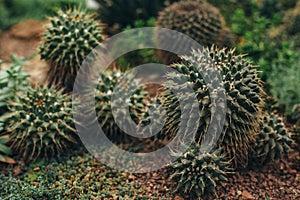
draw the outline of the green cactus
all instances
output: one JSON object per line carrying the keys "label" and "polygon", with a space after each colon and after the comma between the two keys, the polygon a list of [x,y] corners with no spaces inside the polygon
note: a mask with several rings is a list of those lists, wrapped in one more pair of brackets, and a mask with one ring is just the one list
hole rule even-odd
{"label": "green cactus", "polygon": [[58,10],[57,15],[49,18],[50,22],[44,35],[44,39],[40,47],[40,51],[41,59],[43,59],[50,62],[50,67],[48,73],[49,86],[56,85],[65,88],[67,92],[72,91],[77,72],[82,63],[91,51],[103,41],[103,36],[101,33],[102,29],[99,22],[95,20],[93,15],[89,14],[84,10],[70,9],[65,11]]}
{"label": "green cactus", "polygon": [[253,149],[254,151],[252,156],[254,164],[258,164],[262,165],[268,163],[277,159],[282,159],[284,155],[288,153],[293,141],[292,142],[291,136],[284,124],[282,119],[278,116],[272,113],[270,114],[266,114],[262,117],[262,121],[260,127],[260,132],[256,136],[256,138]]}
{"label": "green cactus", "polygon": [[[263,104],[262,95],[264,94],[261,81],[257,73],[256,66],[254,66],[242,55],[234,55],[234,50],[219,50],[215,47],[200,50],[193,51],[191,57],[182,57],[182,62],[171,66],[180,73],[179,76],[186,78],[189,84],[184,83],[180,84],[175,82],[179,75],[172,73],[167,75],[171,85],[174,84],[179,88],[186,87],[187,84],[193,87],[199,103],[200,119],[197,133],[195,137],[196,142],[200,143],[204,140],[206,132],[210,122],[214,107],[209,92],[210,86],[206,84],[198,69],[202,66],[204,76],[208,77],[212,80],[216,77],[209,77],[214,75],[213,71],[214,67],[210,67],[207,63],[215,63],[217,69],[223,82],[227,102],[227,106],[225,122],[223,130],[218,140],[218,144],[229,158],[233,160],[234,167],[247,166],[249,145],[254,141],[255,134],[259,127],[261,108],[260,104]],[[178,99],[175,94],[171,93],[170,90],[166,90],[161,97],[162,104],[167,113],[165,132],[167,132],[169,138],[173,138],[178,131],[181,120],[181,110]],[[185,124],[195,126],[195,121]],[[198,66],[193,66],[195,62]]]}
{"label": "green cactus", "polygon": [[[140,119],[143,114],[148,102],[147,97],[147,93],[143,87],[139,87],[138,89],[134,90],[137,85],[139,85],[139,81],[129,74],[125,76],[122,72],[118,70],[112,71],[107,71],[101,74],[101,78],[98,83],[96,88],[95,95],[95,108],[99,123],[103,130],[111,139],[124,141],[125,134],[121,134],[121,130],[115,122],[111,107],[112,99],[112,95],[117,84],[122,78],[122,84],[126,85],[126,89],[124,86],[119,88],[123,94],[129,98],[127,102],[129,107],[130,116],[135,123],[138,124]],[[119,122],[125,123],[128,121],[125,117],[121,119],[118,117],[123,117],[125,113],[117,113]],[[121,103],[117,98],[115,103]],[[128,96],[131,92],[133,93],[130,97]]]}
{"label": "green cactus", "polygon": [[230,171],[230,164],[218,150],[210,153],[200,153],[199,149],[201,148],[196,145],[192,145],[187,152],[186,152],[177,160],[170,166],[172,171],[171,178],[173,182],[176,186],[175,191],[181,194],[185,197],[189,199],[197,199],[213,197],[216,193],[216,187],[227,181],[227,175]]}
{"label": "green cactus", "polygon": [[174,3],[169,6],[159,13],[158,19],[155,26],[171,29],[185,34],[189,36],[198,42],[202,45],[206,46],[210,46],[214,44],[220,47],[228,46],[227,47],[232,46],[232,37],[231,33],[227,27],[226,28],[226,23],[218,9],[210,4],[206,2],[202,1],[195,1],[190,0],[186,1],[182,1]]}
{"label": "green cactus", "polygon": [[18,101],[11,102],[9,106],[10,111],[0,118],[6,123],[5,130],[10,136],[9,144],[12,150],[17,153],[18,156],[24,158],[25,161],[34,160],[40,157],[49,158],[47,157],[56,156],[66,151],[70,150],[71,145],[77,143],[78,139],[76,131],[74,127],[74,121],[72,117],[72,102],[70,96],[62,94],[61,90],[58,91],[53,88],[43,88],[37,87],[28,89],[26,94],[22,94],[18,97]]}

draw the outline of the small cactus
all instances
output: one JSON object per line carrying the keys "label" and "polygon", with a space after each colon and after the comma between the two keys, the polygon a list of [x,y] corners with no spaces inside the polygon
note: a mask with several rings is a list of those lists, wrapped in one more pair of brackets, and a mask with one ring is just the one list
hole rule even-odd
{"label": "small cactus", "polygon": [[292,143],[291,135],[288,131],[284,124],[282,119],[278,116],[272,113],[270,114],[265,114],[262,119],[259,132],[256,136],[256,138],[253,149],[254,151],[253,156],[252,154],[254,164],[258,164],[262,165],[268,163],[277,159],[282,159],[286,153],[287,154],[291,147]]}
{"label": "small cactus", "polygon": [[41,59],[43,59],[50,62],[50,67],[48,73],[48,81],[50,86],[54,85],[65,88],[67,92],[72,91],[74,82],[78,71],[82,63],[91,52],[96,47],[102,42],[104,38],[101,31],[100,23],[96,21],[92,15],[87,13],[87,11],[74,9],[70,9],[66,11],[59,10],[55,16],[49,18],[50,22],[44,35],[44,39],[40,47],[40,51]]}
{"label": "small cactus", "polygon": [[[107,71],[101,74],[101,78],[98,83],[95,92],[95,108],[99,123],[105,133],[111,138],[123,141],[125,136],[121,130],[116,123],[112,111],[112,96],[115,88],[120,80],[122,80],[122,85],[126,85],[126,87],[118,87],[124,95],[123,98],[128,97],[127,104],[128,102],[129,111],[131,119],[125,118],[125,113],[115,113],[119,116],[115,116],[119,122],[124,123],[132,119],[137,125],[140,119],[143,114],[148,102],[147,99],[147,93],[143,87],[134,88],[139,85],[139,81],[130,75],[126,76],[119,70],[115,70],[113,71]],[[125,99],[114,99],[116,104],[121,103],[119,107],[124,106],[120,101]]]}
{"label": "small cactus", "polygon": [[34,160],[40,157],[48,158],[49,157],[56,156],[66,151],[70,150],[70,147],[78,142],[78,137],[74,125],[74,121],[72,117],[72,102],[70,96],[62,94],[61,90],[58,91],[53,88],[43,88],[38,87],[34,88],[28,88],[27,93],[22,94],[18,97],[18,101],[11,102],[9,106],[10,111],[0,118],[6,123],[4,131],[10,135],[9,142],[11,148],[19,157],[23,157],[25,161]]}
{"label": "small cactus", "polygon": [[201,148],[196,145],[192,145],[187,152],[184,153],[179,159],[172,163],[170,167],[172,171],[171,178],[176,187],[174,192],[177,192],[189,199],[197,199],[208,198],[213,197],[216,193],[216,187],[227,181],[227,175],[230,171],[230,164],[218,150],[210,153],[202,153],[198,150]]}

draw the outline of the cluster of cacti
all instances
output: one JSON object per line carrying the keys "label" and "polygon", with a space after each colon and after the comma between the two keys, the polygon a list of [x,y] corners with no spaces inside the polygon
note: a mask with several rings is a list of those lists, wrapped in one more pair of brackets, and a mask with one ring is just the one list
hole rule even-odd
{"label": "cluster of cacti", "polygon": [[66,11],[58,11],[56,16],[50,17],[50,24],[44,34],[44,39],[40,47],[40,51],[41,59],[43,59],[50,62],[50,67],[48,73],[48,81],[50,86],[54,85],[65,88],[67,92],[72,91],[74,82],[78,71],[82,63],[95,47],[97,47],[104,39],[101,33],[101,24],[95,20],[94,16],[90,14],[85,10],[70,9]]}
{"label": "cluster of cacti", "polygon": [[[148,102],[147,99],[147,93],[143,87],[139,87],[139,80],[134,78],[133,74],[124,74],[118,70],[112,71],[107,71],[101,74],[95,90],[95,108],[98,121],[103,130],[110,138],[119,140],[123,140],[126,134],[121,134],[121,130],[118,124],[116,124],[115,119],[120,123],[129,124],[128,120],[133,120],[137,125],[139,122],[139,120],[143,114]],[[114,102],[114,106],[121,108],[125,108],[122,106],[128,106],[129,110],[130,118],[126,116],[123,109],[117,109],[113,116],[112,109],[112,99]],[[113,97],[116,88],[121,96],[115,95]],[[129,105],[123,105],[127,103]]]}
{"label": "cluster of cacti", "polygon": [[172,4],[159,13],[159,16],[156,23],[156,26],[171,29],[185,34],[189,36],[200,44],[206,46],[210,46],[214,44],[220,47],[228,46],[232,46],[232,35],[230,31],[226,26],[226,23],[218,9],[210,4],[204,1],[197,1],[189,0],[187,1],[182,1]]}
{"label": "cluster of cacti", "polygon": [[[227,103],[226,116],[223,130],[219,138],[218,144],[229,157],[232,158],[236,167],[240,165],[245,166],[247,165],[249,147],[251,143],[255,138],[255,134],[258,130],[259,126],[262,100],[263,91],[261,81],[258,76],[256,66],[252,65],[243,55],[234,55],[234,50],[223,51],[214,47],[201,50],[193,51],[191,57],[182,57],[183,62],[171,66],[181,74],[179,75],[172,73],[167,75],[170,80],[174,82],[173,85],[178,85],[178,88],[184,88],[186,84],[176,83],[177,77],[184,77],[188,81],[190,86],[194,89],[199,104],[200,118],[198,131],[195,137],[196,142],[200,144],[204,139],[212,115],[215,111],[213,110],[214,104],[210,98],[209,89],[213,90],[216,89],[220,91],[220,88],[210,88],[211,84],[205,83],[203,76],[213,81],[216,78],[213,69],[218,71],[225,90]],[[162,104],[167,113],[167,124],[165,128],[169,137],[173,137],[177,133],[181,118],[181,112],[178,99],[175,94],[171,93],[169,89],[162,94]],[[186,124],[194,126],[195,122]],[[225,99],[217,99],[221,102]],[[215,64],[214,68],[211,63]]]}
{"label": "cluster of cacti", "polygon": [[[8,110],[7,105],[8,101],[12,100],[16,97],[16,93],[24,91],[29,85],[29,78],[28,80],[29,74],[24,70],[23,70],[21,65],[19,65],[18,60],[17,61],[15,57],[15,63],[13,63],[8,69],[4,69],[6,68],[0,70],[0,116]],[[1,127],[0,130],[1,132]]]}
{"label": "cluster of cacti", "polygon": [[256,136],[255,144],[254,142],[253,147],[253,155],[252,155],[254,163],[250,164],[265,164],[275,160],[276,159],[282,159],[288,152],[291,146],[292,142],[291,136],[281,118],[275,114],[271,113],[272,114],[264,114],[261,121],[260,130]]}
{"label": "cluster of cacti", "polygon": [[78,139],[76,131],[74,127],[74,121],[72,113],[72,102],[70,96],[62,94],[61,90],[58,91],[52,88],[43,88],[38,87],[34,88],[28,88],[27,93],[18,95],[18,101],[12,102],[9,106],[10,111],[0,118],[5,122],[5,130],[8,135],[9,133],[9,144],[12,150],[17,153],[17,155],[27,161],[34,160],[39,157],[45,157],[56,156],[66,151],[70,151],[71,147],[78,142]]}
{"label": "cluster of cacti", "polygon": [[112,34],[116,33],[120,31],[127,26],[133,26],[135,21],[140,20],[147,20],[152,17],[156,17],[159,11],[163,9],[166,5],[175,2],[179,0],[132,0],[128,1],[118,0],[96,0],[99,4],[98,13],[100,20],[109,25],[106,29],[106,33]]}
{"label": "cluster of cacti", "polygon": [[220,152],[218,149],[210,153],[204,153],[200,151],[200,147],[197,145],[192,145],[187,152],[186,152],[177,160],[170,166],[172,171],[171,178],[174,182],[176,186],[175,191],[180,193],[185,196],[187,196],[191,199],[200,199],[204,197],[211,197],[215,195],[217,186],[219,186],[223,183],[227,181],[227,175],[230,170],[230,164]]}

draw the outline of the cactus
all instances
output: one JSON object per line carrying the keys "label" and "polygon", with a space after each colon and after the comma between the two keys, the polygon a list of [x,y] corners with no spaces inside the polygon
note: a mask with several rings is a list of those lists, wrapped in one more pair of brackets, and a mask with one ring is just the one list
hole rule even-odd
{"label": "cactus", "polygon": [[10,136],[9,144],[12,150],[17,153],[19,157],[23,157],[25,161],[34,160],[40,157],[48,158],[49,157],[58,155],[66,151],[70,150],[71,145],[77,143],[77,134],[74,128],[74,121],[72,117],[72,102],[70,96],[63,94],[61,90],[56,90],[53,88],[43,88],[38,87],[34,88],[29,88],[26,94],[19,95],[18,100],[13,102],[9,105],[10,111],[0,118],[6,123],[5,130]]}
{"label": "cactus", "polygon": [[172,4],[159,13],[158,19],[155,26],[171,29],[185,34],[189,36],[198,42],[202,45],[206,46],[210,46],[214,44],[220,47],[226,46],[228,47],[232,46],[232,36],[229,30],[226,26],[226,23],[218,9],[206,2],[202,1],[195,1],[190,0],[186,1],[182,1]]}
{"label": "cactus", "polygon": [[[143,87],[139,87],[138,89],[134,90],[134,89],[139,83],[138,79],[134,79],[134,77],[130,74],[125,76],[122,72],[118,70],[113,71],[107,71],[101,74],[101,78],[98,83],[96,88],[95,95],[95,108],[99,123],[103,130],[111,139],[115,139],[119,140],[124,141],[125,134],[121,134],[121,130],[115,122],[111,107],[112,99],[112,95],[119,81],[122,79],[122,84],[126,85],[126,88],[122,87],[119,88],[125,97],[131,98],[126,101],[128,103],[130,115],[131,119],[137,124],[139,123],[139,120],[143,114],[148,102],[146,98],[147,94]],[[117,113],[119,122],[126,123],[128,119],[124,117],[124,113]],[[118,98],[115,103],[120,103]],[[123,117],[125,118],[120,119],[119,117]],[[132,92],[131,96],[128,95]]]}
{"label": "cactus", "polygon": [[77,72],[82,63],[91,51],[101,43],[104,38],[101,33],[102,29],[99,22],[96,21],[92,15],[83,10],[70,9],[64,12],[60,10],[58,11],[56,16],[50,17],[50,24],[47,28],[44,34],[44,40],[40,47],[40,52],[41,58],[51,63],[48,72],[48,81],[50,86],[54,85],[65,88],[67,92],[72,91]]}
{"label": "cactus", "polygon": [[[259,127],[261,108],[260,104],[263,104],[262,96],[264,95],[261,81],[257,73],[256,66],[254,66],[242,55],[234,55],[234,50],[225,51],[225,49],[219,50],[215,47],[193,51],[191,57],[182,57],[182,63],[172,64],[172,68],[176,69],[180,74],[180,76],[185,77],[195,92],[199,103],[200,119],[197,133],[195,139],[197,143],[201,143],[203,140],[210,122],[213,110],[211,107],[214,107],[209,96],[209,90],[210,86],[206,84],[200,72],[198,67],[203,65],[203,72],[204,76],[208,77],[215,74],[210,70],[215,68],[206,63],[215,63],[223,83],[227,99],[227,106],[225,122],[223,130],[218,140],[218,144],[229,158],[233,160],[234,167],[247,166],[249,145],[254,141],[255,135]],[[167,132],[169,138],[173,138],[177,132],[181,119],[181,112],[178,99],[170,90],[166,90],[161,97],[162,104],[167,113],[165,132]],[[172,80],[176,81],[177,75],[169,72],[168,77],[172,85]],[[178,88],[186,87],[187,83],[179,84],[175,82]],[[195,121],[187,124],[195,125]],[[194,66],[193,63],[197,63],[199,66]]]}
{"label": "cactus", "polygon": [[218,150],[210,153],[204,153],[200,154],[199,147],[196,145],[192,145],[186,153],[181,157],[170,165],[172,172],[171,178],[176,186],[175,191],[180,193],[189,199],[195,199],[208,198],[214,196],[216,193],[216,187],[227,181],[227,175],[230,171],[229,165],[230,165]]}
{"label": "cactus", "polygon": [[287,130],[284,124],[282,119],[278,116],[272,113],[270,114],[265,114],[262,118],[259,132],[256,136],[256,138],[253,149],[254,149],[253,156],[252,154],[254,164],[258,164],[262,165],[268,163],[277,159],[282,159],[284,155],[288,153],[292,143],[291,135]]}

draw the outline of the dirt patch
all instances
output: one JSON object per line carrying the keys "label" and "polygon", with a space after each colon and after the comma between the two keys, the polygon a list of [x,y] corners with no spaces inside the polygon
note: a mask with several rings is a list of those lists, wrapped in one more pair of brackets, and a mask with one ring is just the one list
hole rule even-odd
{"label": "dirt patch", "polygon": [[21,57],[28,57],[37,52],[37,48],[41,40],[43,32],[45,31],[45,25],[49,22],[47,21],[28,20],[23,22],[22,22],[13,26],[5,32],[1,33],[0,38],[0,59],[5,61],[9,61],[12,54],[15,54]]}

